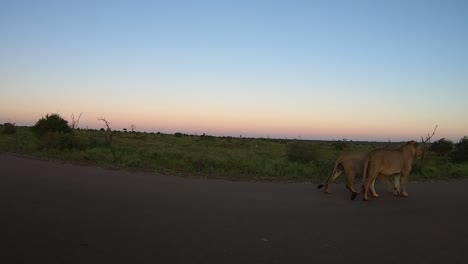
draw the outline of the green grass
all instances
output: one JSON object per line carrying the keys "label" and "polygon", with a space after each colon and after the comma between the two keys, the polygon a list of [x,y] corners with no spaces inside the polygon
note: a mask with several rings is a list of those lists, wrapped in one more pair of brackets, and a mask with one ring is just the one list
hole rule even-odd
{"label": "green grass", "polygon": [[[276,181],[302,181],[319,182],[324,180],[332,172],[335,160],[342,151],[343,145],[335,142],[269,139],[223,138],[207,136],[197,136],[138,133],[115,132],[110,146],[105,143],[106,132],[98,131],[77,130],[72,134],[66,136],[74,139],[65,142],[73,142],[72,147],[61,149],[56,147],[48,147],[51,139],[46,143],[42,140],[37,139],[28,127],[18,127],[16,133],[11,135],[0,133],[0,151],[25,154],[40,158],[64,160],[77,163],[113,167],[149,170],[167,174],[213,178]],[[414,168],[411,180],[430,180],[468,178],[468,164],[453,164],[446,158],[436,156],[432,153],[428,153]],[[375,142],[347,142],[347,150],[358,150],[365,151],[388,144]]]}

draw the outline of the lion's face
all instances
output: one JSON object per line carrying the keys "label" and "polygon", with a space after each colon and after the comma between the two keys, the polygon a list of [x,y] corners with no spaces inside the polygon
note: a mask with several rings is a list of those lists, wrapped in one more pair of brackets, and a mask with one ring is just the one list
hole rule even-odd
{"label": "lion's face", "polygon": [[422,145],[418,143],[415,142],[413,143],[414,151],[416,159],[420,159],[422,157],[423,153],[423,145]]}

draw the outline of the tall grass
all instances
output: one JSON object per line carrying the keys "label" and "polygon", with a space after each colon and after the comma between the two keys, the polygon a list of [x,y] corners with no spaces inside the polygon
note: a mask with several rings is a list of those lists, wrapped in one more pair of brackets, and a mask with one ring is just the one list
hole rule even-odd
{"label": "tall grass", "polygon": [[[111,146],[106,143],[107,131],[100,131],[76,130],[58,141],[58,146],[47,144],[33,135],[30,128],[24,127],[18,127],[17,132],[11,135],[0,133],[0,151],[4,151],[22,153],[44,158],[65,160],[75,162],[113,167],[150,170],[168,174],[191,175],[202,177],[219,177],[229,179],[260,180],[305,181],[318,182],[323,180],[332,172],[335,160],[343,151],[332,142],[295,140],[235,138],[223,138],[208,136],[170,135],[162,134],[115,132]],[[431,153],[417,163],[410,179],[421,180],[443,179],[468,177],[468,164],[454,164],[447,158],[437,156]],[[387,143],[346,142],[346,151],[367,151],[374,148],[383,146]]]}

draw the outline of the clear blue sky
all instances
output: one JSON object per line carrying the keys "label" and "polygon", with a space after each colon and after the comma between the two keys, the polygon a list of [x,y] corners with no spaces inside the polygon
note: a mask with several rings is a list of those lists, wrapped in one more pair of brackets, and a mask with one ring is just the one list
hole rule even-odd
{"label": "clear blue sky", "polygon": [[100,127],[97,116],[112,120],[115,129],[121,129],[135,123],[138,130],[233,135],[328,139],[406,140],[419,138],[439,124],[438,136],[457,140],[468,133],[468,14],[468,1],[342,1],[0,1],[0,122],[12,121],[29,126],[45,113],[58,112],[68,119],[70,114],[83,112],[81,127]]}

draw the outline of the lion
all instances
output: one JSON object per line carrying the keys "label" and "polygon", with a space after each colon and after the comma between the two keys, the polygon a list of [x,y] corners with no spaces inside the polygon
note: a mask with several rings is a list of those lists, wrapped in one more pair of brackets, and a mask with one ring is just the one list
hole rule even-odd
{"label": "lion", "polygon": [[[404,197],[408,197],[407,186],[407,181],[413,165],[415,161],[421,158],[423,154],[423,145],[411,140],[404,145],[397,149],[390,149],[386,148],[376,149],[369,152],[364,163],[364,167],[362,191],[364,201],[368,201],[368,191],[371,191],[373,197],[378,197],[378,195],[375,191],[372,185],[377,177],[386,177],[395,175],[395,180],[394,195],[399,195]],[[400,188],[400,179],[401,181],[401,191]]]}
{"label": "lion", "polygon": [[[329,194],[330,192],[331,184],[335,181],[337,177],[344,173],[346,177],[346,187],[352,194],[351,200],[352,199],[354,200],[357,195],[357,192],[354,187],[354,179],[357,177],[362,177],[363,173],[364,162],[366,158],[367,154],[366,152],[351,152],[340,155],[335,163],[334,169],[332,173],[328,178],[324,184],[320,184],[316,187],[319,189],[325,187],[324,193]],[[391,191],[392,187],[387,177],[379,177],[379,180],[383,182],[387,187],[388,190]],[[375,180],[371,187],[373,190],[374,188]]]}

